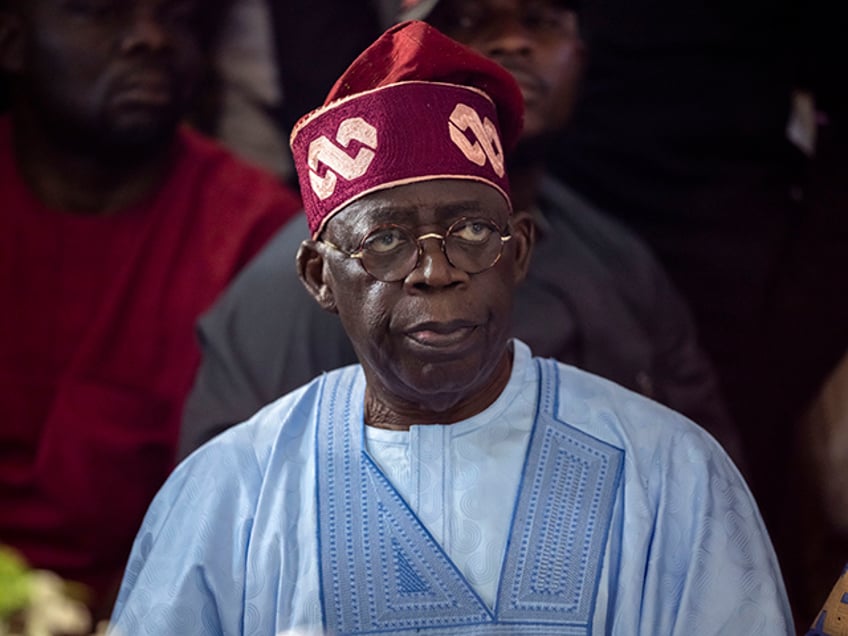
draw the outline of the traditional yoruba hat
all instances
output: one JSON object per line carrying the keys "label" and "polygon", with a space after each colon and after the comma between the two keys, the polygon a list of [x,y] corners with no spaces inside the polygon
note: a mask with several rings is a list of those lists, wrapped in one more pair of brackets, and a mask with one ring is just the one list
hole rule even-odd
{"label": "traditional yoruba hat", "polygon": [[486,183],[499,191],[510,204],[503,150],[511,150],[520,135],[523,115],[523,97],[513,77],[498,64],[457,43],[423,22],[405,22],[388,30],[353,62],[329,92],[324,105],[297,121],[291,136],[291,145],[310,231],[316,239],[329,219],[343,207],[370,193],[401,185],[435,179],[465,179]]}

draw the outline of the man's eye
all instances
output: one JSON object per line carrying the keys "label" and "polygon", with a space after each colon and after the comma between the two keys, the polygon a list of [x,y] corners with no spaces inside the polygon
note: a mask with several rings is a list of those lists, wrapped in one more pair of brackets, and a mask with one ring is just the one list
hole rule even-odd
{"label": "man's eye", "polygon": [[449,35],[453,36],[461,41],[465,38],[472,36],[482,28],[485,17],[484,12],[478,4],[473,3],[462,3],[458,6],[451,7],[451,3],[440,3],[446,6],[442,9],[436,8],[431,17],[433,25]]}
{"label": "man's eye", "polygon": [[454,227],[451,231],[451,235],[468,242],[477,243],[481,243],[487,241],[495,231],[490,224],[482,220],[470,220]]}
{"label": "man's eye", "polygon": [[371,234],[365,242],[364,249],[375,254],[384,254],[400,248],[407,242],[407,238],[401,230],[394,228],[387,228],[389,229],[379,230]]}
{"label": "man's eye", "polygon": [[469,31],[473,30],[479,26],[480,21],[478,16],[465,14],[458,17],[454,27],[462,31]]}
{"label": "man's eye", "polygon": [[523,20],[527,29],[553,31],[565,33],[570,33],[574,28],[574,18],[575,14],[571,11],[566,9],[548,6],[538,6],[529,8],[525,13]]}

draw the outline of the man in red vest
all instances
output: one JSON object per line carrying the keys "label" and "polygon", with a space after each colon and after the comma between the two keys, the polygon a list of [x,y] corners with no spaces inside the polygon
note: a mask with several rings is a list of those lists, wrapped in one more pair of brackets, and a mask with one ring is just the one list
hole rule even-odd
{"label": "man in red vest", "polygon": [[300,205],[297,197],[264,174],[237,161],[226,151],[179,124],[190,104],[201,70],[207,31],[200,3],[190,0],[1,0],[0,5],[0,69],[9,79],[11,112],[0,120],[0,295],[4,300],[0,329],[0,540],[20,550],[32,565],[87,584],[94,591],[93,605],[109,606],[109,591],[117,585],[131,543],[148,503],[171,469],[183,402],[200,359],[193,324],[235,274]]}

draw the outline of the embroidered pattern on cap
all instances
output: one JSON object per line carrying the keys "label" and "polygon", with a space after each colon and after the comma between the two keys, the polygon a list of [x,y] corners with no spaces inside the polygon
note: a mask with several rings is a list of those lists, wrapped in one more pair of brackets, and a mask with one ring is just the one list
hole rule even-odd
{"label": "embroidered pattern on cap", "polygon": [[[378,144],[377,129],[361,117],[354,117],[340,122],[335,139],[341,147],[323,135],[312,141],[308,149],[309,178],[312,189],[320,200],[328,199],[335,191],[338,177],[351,181],[364,175],[373,161]],[[351,156],[344,150],[350,146],[352,141],[357,141],[362,144],[355,156]],[[325,175],[321,177],[318,172],[322,163],[327,169]]]}
{"label": "embroidered pattern on cap", "polygon": [[[495,124],[487,117],[481,119],[479,113],[471,107],[463,103],[458,103],[450,116],[449,125],[450,138],[462,152],[467,159],[482,168],[488,159],[498,177],[503,177],[505,173],[505,164],[502,146]],[[472,143],[464,133],[469,130],[477,140]]]}

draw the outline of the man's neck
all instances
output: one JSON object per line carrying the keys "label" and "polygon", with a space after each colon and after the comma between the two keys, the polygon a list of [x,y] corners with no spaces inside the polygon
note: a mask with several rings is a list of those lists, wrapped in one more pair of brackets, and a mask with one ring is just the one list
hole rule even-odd
{"label": "man's neck", "polygon": [[141,156],[128,152],[121,156],[108,159],[102,154],[51,142],[47,135],[24,124],[20,129],[14,124],[14,153],[19,171],[36,198],[48,207],[74,213],[105,216],[117,213],[146,199],[160,186],[171,166],[172,145],[155,152]]}
{"label": "man's neck", "polygon": [[[483,411],[496,401],[511,379],[514,350],[510,342],[487,383],[469,396],[428,396],[428,399],[414,401],[395,395],[384,387],[374,374],[365,369],[366,380],[364,421],[370,427],[392,430],[408,430],[412,425],[452,424],[469,418]],[[440,402],[447,398],[449,406],[443,406]]]}

